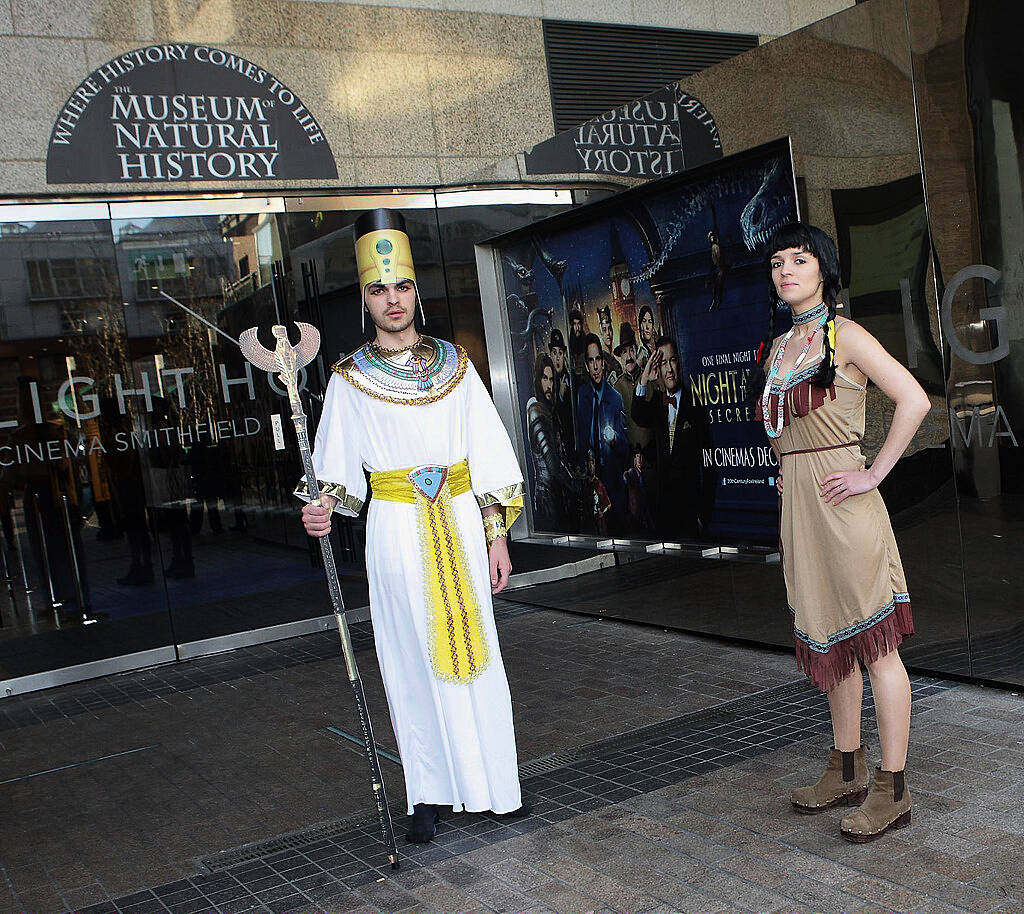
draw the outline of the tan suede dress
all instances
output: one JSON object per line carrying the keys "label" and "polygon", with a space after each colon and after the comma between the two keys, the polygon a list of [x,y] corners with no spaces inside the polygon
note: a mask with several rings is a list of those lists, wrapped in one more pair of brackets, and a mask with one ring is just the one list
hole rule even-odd
{"label": "tan suede dress", "polygon": [[[780,548],[799,666],[821,690],[828,690],[852,672],[856,658],[868,664],[896,647],[914,631],[910,603],[898,549],[883,499],[876,489],[830,505],[820,494],[822,481],[833,472],[861,470],[865,462],[859,444],[865,429],[865,389],[837,370],[834,385],[826,390],[810,383],[821,361],[817,359],[794,376],[784,396],[784,426],[778,439],[784,483],[780,519]],[[769,405],[773,419],[778,405],[779,385],[773,383]]]}

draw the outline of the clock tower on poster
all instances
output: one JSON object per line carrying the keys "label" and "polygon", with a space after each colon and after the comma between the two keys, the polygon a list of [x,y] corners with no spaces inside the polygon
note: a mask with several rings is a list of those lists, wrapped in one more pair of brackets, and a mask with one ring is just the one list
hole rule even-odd
{"label": "clock tower on poster", "polygon": [[616,222],[612,219],[610,238],[610,258],[609,279],[612,296],[611,309],[616,330],[621,322],[627,322],[637,330],[637,317],[634,291],[629,277],[631,273],[622,245]]}

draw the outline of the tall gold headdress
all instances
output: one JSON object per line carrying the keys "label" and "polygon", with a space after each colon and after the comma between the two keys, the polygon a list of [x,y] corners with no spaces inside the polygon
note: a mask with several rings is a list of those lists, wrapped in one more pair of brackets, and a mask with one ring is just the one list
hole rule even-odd
{"label": "tall gold headdress", "polygon": [[[361,302],[365,302],[363,294],[367,285],[374,283],[392,284],[402,280],[411,281],[415,286],[422,319],[426,321],[416,279],[410,241],[406,230],[404,218],[400,212],[384,208],[378,208],[365,213],[356,220],[354,227],[356,261],[359,278]],[[363,305],[363,318],[365,327],[365,305]]]}

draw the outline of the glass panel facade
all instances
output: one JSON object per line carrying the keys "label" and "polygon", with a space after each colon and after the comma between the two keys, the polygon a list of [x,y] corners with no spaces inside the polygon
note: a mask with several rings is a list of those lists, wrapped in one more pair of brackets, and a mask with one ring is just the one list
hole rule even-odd
{"label": "glass panel facade", "polygon": [[[1024,25],[1024,9],[1020,4],[951,0],[907,0],[929,217],[935,249],[934,266],[944,346],[945,376],[953,464],[963,547],[963,576],[968,626],[969,673],[974,677],[1024,684],[1024,655],[1019,642],[1024,626],[1019,609],[1023,580],[1019,523],[1023,510],[1020,443],[1024,428],[1024,387],[1021,382],[1024,359],[1024,194],[1024,68],[1016,41]],[[949,567],[956,552],[936,553],[940,567]]]}
{"label": "glass panel facade", "polygon": [[[363,342],[350,226],[362,211],[382,204],[403,210],[412,237],[428,332],[459,341],[489,379],[476,244],[612,191],[593,184],[574,189],[447,189],[388,195],[238,197],[3,207],[0,216],[0,553],[7,585],[0,593],[0,680],[154,650],[185,655],[180,645],[324,615],[328,606],[316,552],[301,527],[290,489],[300,474],[286,401],[271,379],[247,367],[233,341],[247,327],[306,320],[322,329],[322,354],[305,372],[307,408],[315,424],[332,362]],[[932,399],[932,413],[883,487],[911,590],[918,633],[903,649],[908,663],[935,672],[1024,684],[1018,518],[1022,508],[1020,440],[1024,435],[1024,297],[1024,151],[1024,72],[1012,38],[1024,32],[1024,7],[966,0],[872,0],[687,79],[686,86],[713,110],[728,153],[790,136],[802,216],[836,235],[843,263],[844,311],[872,331],[913,373]],[[555,599],[585,610],[771,644],[791,643],[779,566],[740,558],[652,557],[622,552],[622,587],[596,590],[582,578]],[[338,525],[336,548],[348,606],[364,606],[363,523],[358,517]],[[866,452],[874,457],[892,421],[892,405],[873,388],[868,397]],[[270,429],[277,416],[282,422],[286,446],[277,450]],[[490,365],[494,379],[506,378],[505,366]],[[751,327],[752,346],[764,329]]]}

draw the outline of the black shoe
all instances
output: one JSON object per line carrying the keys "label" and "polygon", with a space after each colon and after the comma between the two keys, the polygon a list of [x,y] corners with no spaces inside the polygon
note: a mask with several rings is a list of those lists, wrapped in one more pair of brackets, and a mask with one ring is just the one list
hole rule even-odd
{"label": "black shoe", "polygon": [[414,805],[414,811],[409,828],[406,834],[406,842],[420,844],[429,842],[437,833],[437,824],[440,820],[439,807],[433,804],[419,803]]}
{"label": "black shoe", "polygon": [[502,814],[494,814],[500,820],[510,820],[524,818],[530,815],[532,811],[532,804],[524,801],[518,809]]}
{"label": "black shoe", "polygon": [[133,566],[125,576],[116,579],[116,583],[121,586],[139,586],[153,583],[154,579],[153,569],[151,565],[145,566]]}
{"label": "black shoe", "polygon": [[173,560],[164,573],[165,577],[182,579],[195,577],[195,570],[192,558],[187,560]]}

